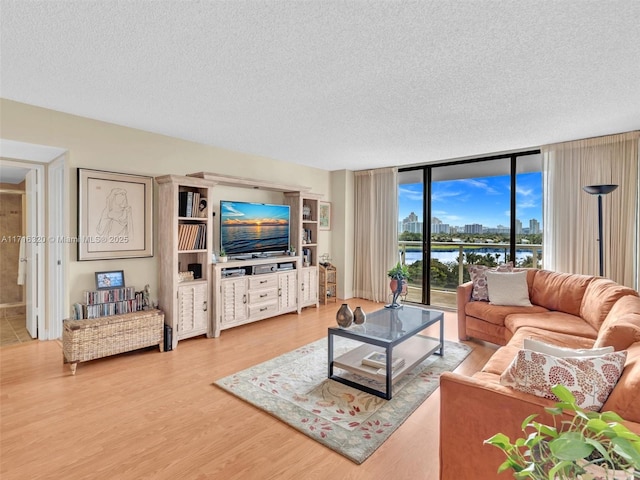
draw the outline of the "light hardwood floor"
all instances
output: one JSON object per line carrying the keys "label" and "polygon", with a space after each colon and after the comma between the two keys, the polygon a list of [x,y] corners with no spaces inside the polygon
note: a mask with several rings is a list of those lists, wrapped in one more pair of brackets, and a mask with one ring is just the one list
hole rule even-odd
{"label": "light hardwood floor", "polygon": [[[26,479],[298,479],[429,480],[438,478],[438,430],[439,391],[432,394],[388,440],[363,465],[357,465],[264,412],[212,385],[213,381],[326,336],[326,327],[335,324],[335,314],[340,304],[329,304],[318,309],[306,307],[301,315],[291,314],[224,331],[217,340],[200,337],[181,341],[173,352],[159,353],[158,349],[148,349],[79,364],[76,376],[71,376],[68,365],[62,365],[61,343],[54,341],[22,344],[0,348],[0,476],[3,480]],[[465,375],[477,371],[494,351],[493,347],[480,343],[468,342],[475,350],[457,370]],[[445,332],[448,339],[457,340],[455,312],[445,314]],[[382,305],[352,298],[348,303],[353,307],[360,305],[369,313]]]}

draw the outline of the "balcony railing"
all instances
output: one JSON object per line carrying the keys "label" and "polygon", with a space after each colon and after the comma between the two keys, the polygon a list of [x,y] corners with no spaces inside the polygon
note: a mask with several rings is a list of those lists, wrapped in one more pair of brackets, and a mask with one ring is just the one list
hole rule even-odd
{"label": "balcony railing", "polygon": [[[469,275],[465,276],[465,271],[467,264],[465,260],[465,253],[472,253],[468,251],[484,249],[499,250],[499,253],[492,253],[493,257],[497,263],[505,261],[509,256],[510,245],[503,243],[475,243],[453,242],[431,242],[432,254],[442,251],[446,247],[446,251],[457,250],[457,284],[437,285],[431,284],[431,304],[454,308],[456,308],[455,287],[465,282]],[[521,243],[516,245],[516,252],[530,252],[534,263],[526,266],[542,268],[542,244]],[[402,264],[407,264],[407,252],[419,252],[424,260],[423,241],[400,241],[398,246]],[[409,283],[408,295],[406,300],[418,303],[422,301],[422,278],[413,278]],[[486,251],[478,255],[487,255]],[[519,266],[516,258],[516,266]]]}

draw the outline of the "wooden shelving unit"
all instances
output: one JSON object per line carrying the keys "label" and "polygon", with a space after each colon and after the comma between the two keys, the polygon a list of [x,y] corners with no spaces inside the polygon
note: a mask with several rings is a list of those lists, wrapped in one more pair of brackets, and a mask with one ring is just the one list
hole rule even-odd
{"label": "wooden shelving unit", "polygon": [[[203,179],[174,175],[156,176],[159,192],[158,224],[159,288],[159,305],[165,313],[165,323],[172,328],[172,348],[175,349],[179,340],[204,334],[212,336],[212,332],[209,309],[209,300],[211,293],[210,267],[212,255],[213,223],[210,205],[203,214],[198,208],[200,199],[211,200],[213,183]],[[197,269],[202,277],[191,280],[181,281],[179,273]]]}
{"label": "wooden shelving unit", "polygon": [[319,297],[325,306],[330,301],[337,303],[337,271],[336,267],[330,264],[325,265],[319,264]]}
{"label": "wooden shelving unit", "polygon": [[310,306],[319,306],[318,266],[319,262],[318,253],[318,202],[322,195],[301,191],[296,192],[284,192],[285,204],[291,205],[291,242],[302,259],[302,267],[299,274],[300,292],[299,291],[301,307]]}

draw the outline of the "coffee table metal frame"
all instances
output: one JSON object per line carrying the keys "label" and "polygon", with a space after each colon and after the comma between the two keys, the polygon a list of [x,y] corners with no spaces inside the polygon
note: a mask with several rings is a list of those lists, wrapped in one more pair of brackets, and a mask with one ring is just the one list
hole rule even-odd
{"label": "coffee table metal frame", "polygon": [[[328,378],[388,400],[392,398],[393,383],[410,371],[431,354],[444,355],[443,312],[435,310],[404,305],[398,309],[385,308],[368,314],[367,321],[364,326],[355,325],[348,328],[328,327]],[[334,373],[335,367],[382,382],[386,385],[386,391],[377,390]],[[361,358],[373,351],[386,352],[386,368],[384,374],[374,367],[362,365]],[[335,336],[358,340],[363,344],[334,359],[334,340]],[[439,321],[439,339],[418,334]],[[405,359],[405,365],[392,372],[393,354],[397,353]],[[390,324],[395,321],[393,328]]]}

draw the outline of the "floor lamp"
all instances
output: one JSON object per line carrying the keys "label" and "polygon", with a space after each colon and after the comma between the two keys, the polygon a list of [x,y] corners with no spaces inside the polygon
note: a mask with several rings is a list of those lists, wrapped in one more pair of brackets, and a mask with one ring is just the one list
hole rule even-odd
{"label": "floor lamp", "polygon": [[584,186],[583,190],[592,195],[598,195],[598,232],[599,254],[599,275],[604,277],[603,258],[603,242],[602,237],[603,237],[602,214],[602,196],[610,193],[615,190],[619,185],[596,185]]}

